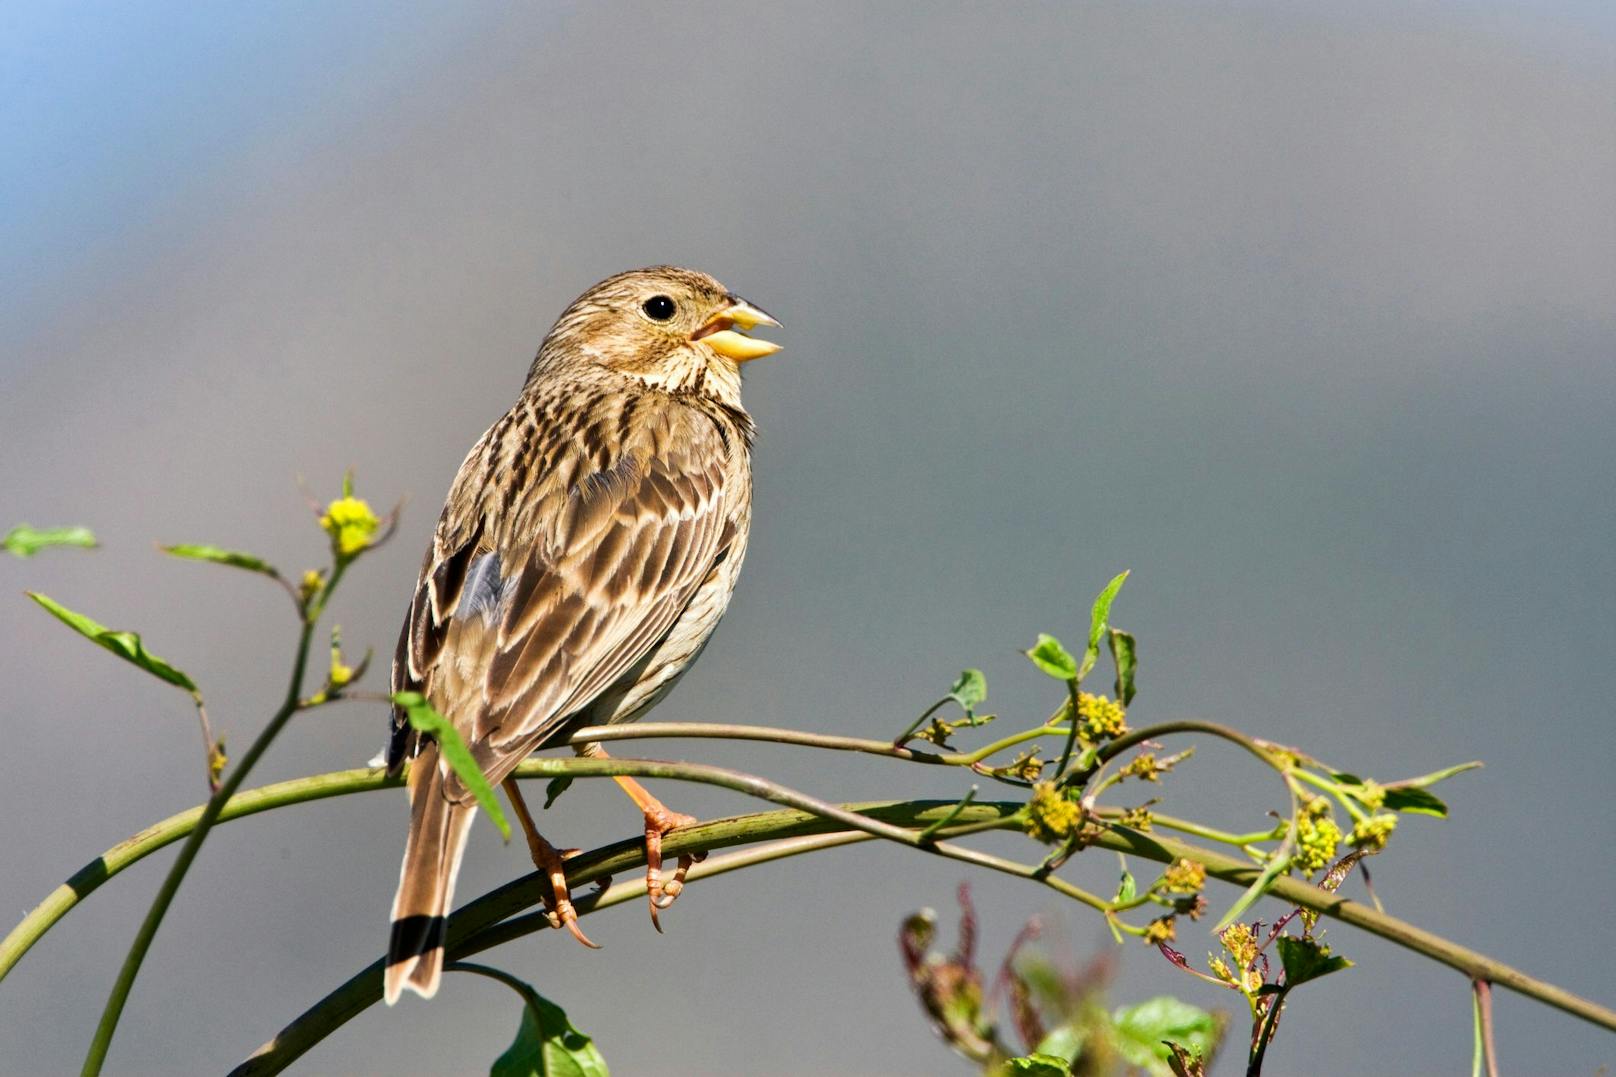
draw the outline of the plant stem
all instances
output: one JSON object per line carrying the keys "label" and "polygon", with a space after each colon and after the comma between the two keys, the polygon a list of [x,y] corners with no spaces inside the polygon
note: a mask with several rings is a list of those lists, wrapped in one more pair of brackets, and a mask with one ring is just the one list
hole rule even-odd
{"label": "plant stem", "polygon": [[288,690],[281,706],[204,807],[144,918],[119,972],[96,1029],[81,1072],[84,1077],[94,1077],[100,1073],[127,999],[144,959],[178,889],[207,836],[225,806],[262,755],[297,710],[315,626],[328,597],[342,576],[347,563],[338,559],[328,582],[312,602],[302,625]]}

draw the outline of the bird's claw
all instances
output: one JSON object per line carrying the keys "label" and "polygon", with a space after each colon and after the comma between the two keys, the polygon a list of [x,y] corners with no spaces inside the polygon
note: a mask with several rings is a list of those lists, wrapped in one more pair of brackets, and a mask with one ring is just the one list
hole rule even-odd
{"label": "bird's claw", "polygon": [[653,925],[660,934],[662,930],[658,913],[671,906],[683,890],[688,871],[693,864],[705,858],[706,853],[680,854],[672,878],[664,882],[662,878],[662,839],[665,834],[677,828],[693,825],[699,821],[695,817],[669,811],[664,807],[659,811],[646,811],[645,816],[645,839],[647,859],[646,881],[650,915]]}

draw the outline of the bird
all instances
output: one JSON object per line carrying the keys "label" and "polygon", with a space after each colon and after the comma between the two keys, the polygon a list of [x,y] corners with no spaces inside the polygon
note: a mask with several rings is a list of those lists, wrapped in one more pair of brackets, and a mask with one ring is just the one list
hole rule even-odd
{"label": "bird", "polygon": [[[564,742],[578,727],[635,721],[664,697],[700,654],[729,603],[746,551],[751,521],[751,453],[756,427],[741,402],[741,365],[782,347],[747,332],[781,323],[701,271],[657,265],[612,276],[583,292],[558,318],[539,349],[515,404],[474,443],[453,481],[410,601],[393,662],[392,691],[420,693],[461,735],[490,784],[503,786],[524,832],[534,864],[550,880],[549,918],[588,946],[570,899],[562,854],[539,834],[510,772],[536,749]],[[410,825],[391,920],[383,993],[391,1006],[406,989],[430,999],[440,986],[447,915],[477,802],[430,737],[415,731],[395,704],[385,759],[392,775],[409,765]],[[671,881],[661,879],[661,838],[693,818],[672,812],[630,778],[617,778],[644,816],[648,891],[653,922],[679,892],[693,858],[681,857]],[[602,757],[600,744],[587,744],[578,753]]]}

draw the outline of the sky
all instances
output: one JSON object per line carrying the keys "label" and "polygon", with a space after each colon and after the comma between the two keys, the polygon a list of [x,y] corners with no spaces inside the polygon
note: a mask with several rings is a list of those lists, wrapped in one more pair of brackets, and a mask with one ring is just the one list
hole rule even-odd
{"label": "sky", "polygon": [[[1489,765],[1446,786],[1449,820],[1408,819],[1374,872],[1388,910],[1610,1005],[1616,928],[1603,913],[1616,871],[1601,853],[1616,671],[1616,18],[1607,4],[1419,4],[765,5],[5,5],[0,41],[0,523],[87,523],[104,548],[0,562],[1,720],[12,749],[0,903],[20,914],[102,849],[201,798],[195,717],[184,698],[74,638],[19,595],[33,588],[144,638],[203,684],[214,720],[239,751],[279,701],[296,631],[281,594],[251,577],[160,559],[152,542],[217,542],[299,570],[322,555],[297,479],[327,497],[350,466],[373,504],[409,496],[397,539],[359,564],[332,612],[351,648],[389,653],[441,498],[469,444],[512,402],[542,334],[571,297],[610,272],[663,261],[698,266],[780,318],[785,351],[747,369],[746,402],[758,421],[754,536],[733,606],[699,665],[651,719],[731,721],[890,737],[968,665],[984,669],[1001,723],[1039,720],[1059,701],[1019,652],[1042,630],[1078,639],[1099,586],[1132,570],[1113,617],[1141,640],[1136,724],[1194,716],[1226,722],[1386,780],[1476,758]],[[692,886],[655,935],[638,905],[590,918],[601,954],[546,936],[507,945],[492,958],[563,1005],[621,1074],[925,1074],[970,1072],[936,1041],[908,994],[894,939],[901,918],[973,881],[991,962],[1031,914],[1054,919],[1079,954],[1111,947],[1100,921],[1036,888],[890,848],[857,847]],[[119,1073],[220,1072],[381,951],[407,816],[401,792],[296,807],[226,826],[205,847],[138,981],[109,1063]],[[1275,1073],[1454,1073],[1470,1058],[1469,993],[1462,976],[1340,927],[1328,939],[1357,966],[1298,995],[1269,1057]],[[0,986],[0,1069],[73,1071],[168,853],[113,881],[68,917]],[[304,1060],[301,1072],[421,1074],[480,1068],[510,1041],[517,1006],[497,984],[452,976],[434,1002],[368,1011]],[[782,748],[647,740],[646,753],[739,766],[830,799],[962,795],[958,776]],[[1498,993],[1498,1039],[1505,1070],[1583,1075],[1613,1061],[1611,1036],[1536,1003]],[[249,784],[362,765],[381,745],[380,708],[352,704],[299,717]],[[1244,829],[1281,804],[1240,754],[1200,743],[1167,794],[1177,812]],[[638,816],[610,786],[579,784],[541,820],[557,844],[587,847],[633,834]],[[1209,1008],[1230,1003],[1137,946],[1122,951],[1117,1002],[1170,992]],[[460,880],[468,899],[528,869],[525,855],[480,826]],[[659,791],[676,809],[707,816],[751,810],[742,797],[683,786]],[[1081,855],[1067,871],[1080,886],[1112,886],[1115,858]]]}

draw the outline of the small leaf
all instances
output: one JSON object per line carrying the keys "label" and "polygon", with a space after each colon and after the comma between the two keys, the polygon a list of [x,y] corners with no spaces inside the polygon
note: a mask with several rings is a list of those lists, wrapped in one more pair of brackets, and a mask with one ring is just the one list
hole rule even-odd
{"label": "small leaf", "polygon": [[146,650],[138,634],[127,631],[113,631],[88,617],[65,608],[45,595],[28,591],[27,595],[64,623],[100,646],[162,680],[194,694],[198,690],[193,681],[183,672]]}
{"label": "small leaf", "polygon": [[962,671],[959,677],[950,689],[948,695],[968,714],[972,714],[974,707],[985,700],[987,692],[986,680],[982,672],[976,669],[967,669]]}
{"label": "small leaf", "polygon": [[510,828],[492,788],[459,732],[417,692],[401,692],[393,695],[392,701],[404,710],[411,725],[415,730],[432,736],[438,743],[441,756],[471,792],[507,841],[510,837]]}
{"label": "small leaf", "polygon": [[1110,650],[1116,670],[1116,678],[1114,692],[1116,699],[1125,707],[1131,704],[1136,692],[1135,677],[1137,667],[1136,642],[1134,635],[1112,627],[1109,631]]}
{"label": "small leaf", "polygon": [[1206,1059],[1198,1053],[1192,1053],[1176,1042],[1166,1041],[1165,1045],[1172,1056],[1167,1060],[1170,1073],[1175,1077],[1206,1077]]}
{"label": "small leaf", "polygon": [[500,982],[518,993],[524,1001],[522,1017],[515,1040],[490,1066],[491,1077],[609,1077],[606,1063],[590,1037],[573,1026],[563,1010],[536,992],[530,985],[499,969],[473,963],[457,962],[448,966],[449,970],[473,973]]}
{"label": "small leaf", "polygon": [[1001,1073],[1023,1077],[1067,1077],[1071,1071],[1069,1061],[1052,1055],[1036,1053],[1031,1055],[1008,1059],[1004,1064]]}
{"label": "small leaf", "polygon": [[549,809],[558,797],[567,790],[574,781],[572,777],[562,776],[550,780],[546,785],[545,800],[542,807],[545,810]]}
{"label": "small leaf", "polygon": [[275,578],[280,577],[275,568],[260,558],[250,554],[209,545],[179,544],[158,547],[162,552],[178,558],[208,562],[246,570]]}
{"label": "small leaf", "polygon": [[1330,776],[1336,782],[1344,785],[1361,786],[1365,783],[1362,778],[1347,772],[1336,772],[1332,771]]}
{"label": "small leaf", "polygon": [[42,549],[58,546],[85,548],[95,548],[98,544],[92,532],[87,527],[77,526],[37,529],[25,524],[20,524],[11,529],[0,542],[0,547],[19,558],[29,558]]}
{"label": "small leaf", "polygon": [[1113,1015],[1116,1042],[1121,1055],[1130,1064],[1146,1068],[1150,1073],[1169,1074],[1173,1053],[1165,1041],[1172,1040],[1207,1058],[1216,1050],[1221,1034],[1221,1026],[1217,1017],[1203,1009],[1169,996],[1159,996],[1130,1007],[1119,1008]]}
{"label": "small leaf", "polygon": [[1279,936],[1277,943],[1286,978],[1285,989],[1289,990],[1299,985],[1351,966],[1353,962],[1343,957],[1332,955],[1329,947],[1312,939],[1288,935]]}
{"label": "small leaf", "polygon": [[1136,895],[1136,880],[1125,867],[1121,874],[1119,886],[1115,899],[1118,903],[1132,900]]}
{"label": "small leaf", "polygon": [[1054,636],[1041,633],[1034,647],[1026,652],[1027,657],[1041,670],[1051,677],[1064,681],[1070,680],[1077,675],[1077,661]]}
{"label": "small leaf", "polygon": [[1482,768],[1484,764],[1478,761],[1471,761],[1414,778],[1396,782],[1389,783],[1388,788],[1424,788],[1464,772]]}
{"label": "small leaf", "polygon": [[1428,815],[1446,819],[1448,812],[1447,804],[1423,788],[1405,787],[1403,788],[1385,788],[1384,793],[1383,806],[1388,810]]}
{"label": "small leaf", "polygon": [[1075,674],[1080,681],[1090,672],[1098,659],[1100,643],[1108,628],[1111,605],[1129,575],[1129,571],[1124,571],[1112,579],[1097,597],[1091,609],[1091,627],[1083,661]]}

